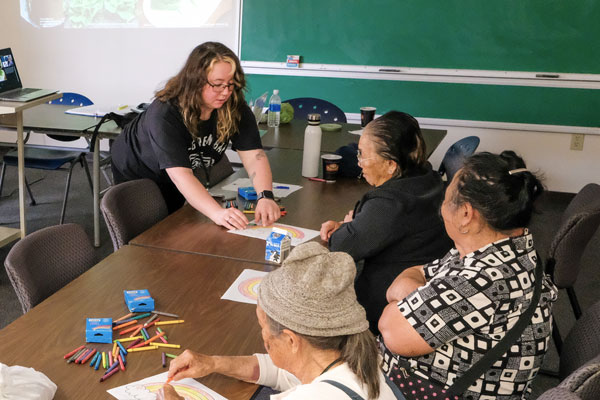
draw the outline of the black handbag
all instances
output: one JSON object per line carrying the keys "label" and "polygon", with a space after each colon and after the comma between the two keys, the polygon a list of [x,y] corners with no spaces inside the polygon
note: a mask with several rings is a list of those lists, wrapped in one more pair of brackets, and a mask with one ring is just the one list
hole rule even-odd
{"label": "black handbag", "polygon": [[426,394],[429,399],[448,400],[460,399],[463,393],[483,374],[515,343],[531,320],[540,299],[543,279],[543,268],[540,262],[536,258],[535,279],[535,284],[533,296],[528,307],[510,331],[489,351],[447,389],[438,383],[413,374],[408,362],[393,367],[390,374],[390,378],[400,389],[408,400],[415,399],[422,399]]}

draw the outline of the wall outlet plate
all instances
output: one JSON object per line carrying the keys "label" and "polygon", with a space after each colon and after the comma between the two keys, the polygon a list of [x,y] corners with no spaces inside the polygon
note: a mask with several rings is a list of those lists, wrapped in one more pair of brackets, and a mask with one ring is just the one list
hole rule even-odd
{"label": "wall outlet plate", "polygon": [[584,140],[584,134],[572,134],[571,139],[570,149],[572,150],[581,151],[583,150]]}

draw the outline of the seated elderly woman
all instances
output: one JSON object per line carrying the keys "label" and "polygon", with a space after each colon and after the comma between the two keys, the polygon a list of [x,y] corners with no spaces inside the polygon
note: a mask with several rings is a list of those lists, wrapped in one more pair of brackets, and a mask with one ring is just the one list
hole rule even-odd
{"label": "seated elderly woman", "polygon": [[358,301],[366,310],[371,330],[377,334],[377,323],[386,304],[385,291],[400,272],[406,268],[425,263],[443,256],[453,246],[444,230],[439,211],[443,195],[443,183],[438,173],[432,169],[425,157],[426,150],[418,122],[410,115],[396,111],[391,111],[369,123],[364,130],[359,142],[358,163],[362,167],[364,178],[376,188],[363,196],[342,222],[330,221],[323,223],[320,231],[322,240],[329,241],[329,250],[348,252],[356,262],[364,260],[363,268],[355,285]]}
{"label": "seated elderly woman", "polygon": [[[219,373],[239,379],[272,387],[283,392],[270,398],[275,399],[348,399],[348,393],[354,393],[365,399],[405,399],[398,389],[385,377],[380,368],[380,358],[374,336],[369,331],[364,309],[357,302],[353,287],[356,268],[352,258],[344,253],[331,253],[319,244],[312,242],[297,246],[283,263],[282,267],[268,274],[261,282],[256,311],[267,353],[248,356],[209,356],[187,350],[171,362],[168,375],[170,379],[177,380],[188,377],[197,378],[213,373]],[[164,395],[166,399],[181,399],[170,385],[164,385]]]}
{"label": "seated elderly woman", "polygon": [[[441,211],[446,230],[456,245],[445,257],[422,266],[415,266],[402,272],[386,292],[390,303],[385,309],[379,323],[383,341],[380,345],[384,352],[384,369],[388,374],[390,367],[399,366],[401,382],[419,392],[423,384],[425,393],[437,384],[453,393],[452,385],[462,378],[465,390],[461,393],[464,399],[516,399],[527,398],[532,380],[538,371],[548,346],[551,330],[551,302],[556,300],[557,290],[537,264],[537,257],[531,233],[526,229],[531,217],[534,200],[544,191],[541,183],[514,152],[508,151],[499,155],[481,153],[471,156],[447,188]],[[482,371],[472,366],[493,349],[503,337],[507,336],[522,315],[524,330],[513,330],[515,337],[496,358],[485,357],[492,362]],[[531,303],[533,318],[525,313]],[[469,383],[463,376],[473,375]],[[411,390],[404,392],[411,399]]]}

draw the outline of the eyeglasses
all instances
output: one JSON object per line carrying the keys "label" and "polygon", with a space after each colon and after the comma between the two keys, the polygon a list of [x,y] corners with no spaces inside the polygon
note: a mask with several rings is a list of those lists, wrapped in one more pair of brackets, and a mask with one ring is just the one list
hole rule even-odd
{"label": "eyeglasses", "polygon": [[226,88],[229,89],[230,92],[234,90],[238,87],[235,83],[225,84],[226,83],[220,84],[213,84],[207,81],[207,84],[212,88],[214,92],[219,93],[223,92]]}
{"label": "eyeglasses", "polygon": [[362,163],[364,161],[376,158],[375,156],[371,157],[363,158],[360,150],[357,150],[357,157],[358,163]]}

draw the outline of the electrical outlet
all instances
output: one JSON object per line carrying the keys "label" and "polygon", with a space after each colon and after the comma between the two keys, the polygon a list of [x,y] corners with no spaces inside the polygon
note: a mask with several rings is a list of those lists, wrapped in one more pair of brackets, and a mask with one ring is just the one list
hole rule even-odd
{"label": "electrical outlet", "polygon": [[581,151],[583,150],[584,142],[584,134],[572,134],[571,139],[570,149],[572,150]]}

